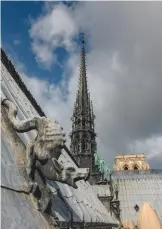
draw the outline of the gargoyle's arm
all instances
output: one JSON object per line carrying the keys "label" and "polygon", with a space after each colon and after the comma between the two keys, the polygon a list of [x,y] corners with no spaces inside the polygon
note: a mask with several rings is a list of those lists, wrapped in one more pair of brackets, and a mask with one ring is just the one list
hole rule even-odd
{"label": "gargoyle's arm", "polygon": [[6,99],[4,95],[2,93],[1,102],[1,103],[4,107],[8,109],[8,117],[13,126],[13,127],[17,132],[21,133],[36,129],[37,129],[37,121],[39,117],[35,117],[30,119],[24,120],[22,121],[16,120],[17,110],[17,108],[10,100]]}
{"label": "gargoyle's arm", "polygon": [[34,143],[32,142],[28,144],[26,150],[27,156],[26,154],[27,158],[27,172],[29,179],[29,181],[32,181],[33,180],[32,173],[34,169],[33,165],[34,167]]}

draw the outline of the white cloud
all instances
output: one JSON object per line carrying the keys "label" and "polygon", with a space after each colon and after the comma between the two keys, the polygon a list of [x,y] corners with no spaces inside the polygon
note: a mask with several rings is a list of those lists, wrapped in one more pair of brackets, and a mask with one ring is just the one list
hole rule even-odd
{"label": "white cloud", "polygon": [[54,5],[54,9],[46,12],[45,14],[40,17],[33,23],[31,28],[29,32],[30,32],[30,36],[33,40],[32,46],[33,50],[36,55],[37,60],[43,64],[47,67],[49,67],[53,62],[54,61],[52,57],[54,56],[53,53],[57,47],[64,47],[67,51],[71,51],[73,49],[73,45],[72,38],[77,32],[78,31],[77,26],[74,20],[73,19],[72,11],[62,4],[57,4],[59,5]]}
{"label": "white cloud", "polygon": [[140,152],[147,152],[147,158],[148,162],[152,164],[152,167],[156,169],[157,168],[161,168],[162,160],[162,137],[154,137],[141,141],[140,140],[133,142],[130,146],[130,150],[133,152],[137,151]]}
{"label": "white cloud", "polygon": [[[135,149],[139,151],[145,152],[146,150],[148,153],[147,158],[150,160],[155,157],[158,156],[162,159],[162,147],[161,149],[162,143],[162,137],[153,137],[149,139],[147,139],[144,141],[136,141],[132,146],[132,152]],[[131,146],[130,147],[131,149]]]}
{"label": "white cloud", "polygon": [[[157,162],[161,157],[162,143],[161,139],[162,133],[162,104],[161,100],[162,96],[162,68],[161,64],[162,54],[162,48],[161,44],[162,36],[162,12],[162,5],[157,3],[127,2],[86,2],[76,4],[74,8],[69,8],[61,4],[58,5],[54,4],[54,8],[50,8],[33,23],[30,30],[30,35],[32,39],[32,46],[38,62],[49,67],[52,63],[55,57],[55,51],[58,46],[62,46],[69,51],[77,50],[75,45],[72,40],[79,31],[84,29],[88,34],[92,50],[87,55],[87,70],[89,86],[96,116],[96,131],[98,135],[98,150],[105,158],[108,163],[112,162],[115,154],[141,152],[145,153],[151,164],[155,167],[161,166]],[[70,118],[72,114],[73,104],[75,99],[79,72],[79,53],[71,52],[70,57],[66,64],[63,81],[58,85],[50,85],[46,82],[38,79],[26,77],[26,81],[34,96],[48,115],[57,118],[64,127],[66,132],[69,133],[71,126]],[[65,91],[68,91],[67,97],[65,101]]]}

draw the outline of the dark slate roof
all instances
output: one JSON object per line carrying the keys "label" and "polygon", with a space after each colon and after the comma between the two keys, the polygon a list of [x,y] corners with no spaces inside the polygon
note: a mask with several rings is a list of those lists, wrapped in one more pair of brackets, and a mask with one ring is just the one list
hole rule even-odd
{"label": "dark slate roof", "polygon": [[137,220],[137,216],[138,212],[134,209],[135,205],[141,206],[143,202],[148,202],[157,212],[162,222],[162,170],[151,170],[147,171],[124,171],[114,172],[113,174],[113,178],[118,180],[119,182],[119,198],[120,202],[121,214],[123,219],[131,219],[135,221]]}

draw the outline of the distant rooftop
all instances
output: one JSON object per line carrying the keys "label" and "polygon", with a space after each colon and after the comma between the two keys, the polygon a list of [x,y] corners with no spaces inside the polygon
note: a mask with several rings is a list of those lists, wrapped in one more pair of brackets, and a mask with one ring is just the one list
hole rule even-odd
{"label": "distant rooftop", "polygon": [[118,155],[115,157],[114,164],[114,168],[112,168],[116,171],[121,170],[149,170],[150,168],[149,164],[146,162],[144,153],[140,153],[136,154],[126,154]]}

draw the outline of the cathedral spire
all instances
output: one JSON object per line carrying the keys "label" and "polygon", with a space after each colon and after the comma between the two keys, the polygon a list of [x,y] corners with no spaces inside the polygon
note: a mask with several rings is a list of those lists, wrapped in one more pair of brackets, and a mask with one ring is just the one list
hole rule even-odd
{"label": "cathedral spire", "polygon": [[87,79],[86,68],[86,64],[85,43],[84,34],[82,34],[81,45],[80,66],[79,78],[77,94],[72,117],[72,131],[70,135],[71,139],[71,152],[82,169],[83,168],[90,168],[91,173],[93,173],[94,163],[94,153],[96,152],[97,148],[96,140],[96,136],[94,128],[94,122],[95,116],[94,116],[92,103],[90,99],[90,94],[88,90]]}
{"label": "cathedral spire", "polygon": [[89,104],[88,89],[87,84],[86,67],[86,58],[85,49],[85,45],[84,32],[82,35],[82,41],[81,39],[82,46],[81,50],[80,63],[80,71],[79,82],[78,89],[77,100],[78,104],[80,107],[82,113],[86,112],[88,108]]}
{"label": "cathedral spire", "polygon": [[[83,128],[87,127],[88,128],[93,129],[94,125],[94,118],[95,116],[93,114],[92,102],[90,100],[90,94],[88,91],[87,81],[86,68],[86,63],[85,44],[84,34],[83,32],[81,42],[82,46],[81,48],[80,63],[80,67],[79,78],[78,87],[75,105],[74,106],[73,114],[72,118],[73,122],[73,127],[76,128]],[[77,119],[77,123],[76,121]]]}

